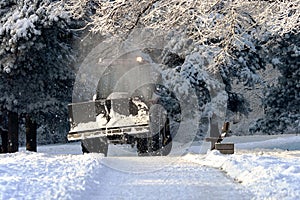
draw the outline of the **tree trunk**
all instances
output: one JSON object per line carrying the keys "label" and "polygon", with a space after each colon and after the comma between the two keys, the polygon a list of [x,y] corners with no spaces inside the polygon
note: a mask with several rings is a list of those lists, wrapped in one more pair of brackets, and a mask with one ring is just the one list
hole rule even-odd
{"label": "tree trunk", "polygon": [[9,112],[8,115],[8,151],[9,153],[13,153],[18,152],[19,145],[18,140],[18,130],[19,126],[18,118],[18,114],[14,112]]}
{"label": "tree trunk", "polygon": [[2,141],[0,153],[8,153],[8,132],[0,129],[1,139]]}
{"label": "tree trunk", "polygon": [[26,150],[28,151],[32,151],[37,152],[37,124],[33,121],[31,119],[29,115],[27,115],[25,120],[27,121],[25,122],[26,128]]}
{"label": "tree trunk", "polygon": [[7,117],[6,112],[5,112],[0,109],[0,132],[2,144],[1,145],[0,153],[8,153],[8,140],[7,123]]}

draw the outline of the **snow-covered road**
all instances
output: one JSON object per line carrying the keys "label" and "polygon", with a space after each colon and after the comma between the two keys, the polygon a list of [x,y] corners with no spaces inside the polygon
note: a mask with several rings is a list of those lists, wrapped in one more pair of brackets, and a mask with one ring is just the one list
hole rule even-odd
{"label": "snow-covered road", "polygon": [[100,155],[95,154],[83,155],[51,155],[40,153],[35,153],[21,152],[23,153],[1,155],[0,170],[1,175],[0,180],[0,199],[106,199],[227,199],[230,197],[232,199],[249,199],[251,196],[249,192],[239,184],[235,182],[219,170],[194,163],[186,160],[181,157],[118,157],[104,158]]}
{"label": "snow-covered road", "polygon": [[[94,170],[94,177],[98,177],[98,179],[92,178],[88,182],[86,190],[77,198],[82,199],[88,196],[92,199],[173,199],[230,199],[249,199],[253,196],[242,186],[234,182],[222,172],[216,169],[204,166],[176,157],[161,157],[141,158],[126,157],[122,158],[104,158],[111,161],[106,160],[103,162],[113,162],[117,165],[122,163],[138,173],[121,171],[111,168],[106,165],[99,167]],[[162,162],[165,167],[152,171],[145,172],[143,168],[153,168],[154,165],[160,166]],[[166,162],[171,165],[165,166]]]}

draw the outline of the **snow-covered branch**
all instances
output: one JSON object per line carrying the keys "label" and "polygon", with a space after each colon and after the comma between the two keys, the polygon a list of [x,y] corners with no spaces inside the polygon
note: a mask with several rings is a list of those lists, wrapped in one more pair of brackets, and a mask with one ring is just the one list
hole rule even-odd
{"label": "snow-covered branch", "polygon": [[[66,23],[69,23],[70,19],[69,13],[63,8],[63,4],[60,2],[52,2],[48,0],[40,1],[25,0],[12,5],[12,8],[4,7],[1,10],[0,42],[0,73],[3,72],[9,73],[13,70],[21,66],[16,64],[17,60],[25,54],[33,46],[41,35],[43,30],[51,29],[53,26],[53,24],[57,24],[57,27],[64,28],[66,27]],[[41,46],[37,48],[44,48]]]}

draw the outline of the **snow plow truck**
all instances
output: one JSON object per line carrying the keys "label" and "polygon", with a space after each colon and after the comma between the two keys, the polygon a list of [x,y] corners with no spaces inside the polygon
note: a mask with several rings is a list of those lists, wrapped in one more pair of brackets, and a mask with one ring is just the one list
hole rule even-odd
{"label": "snow plow truck", "polygon": [[70,125],[70,130],[67,136],[69,141],[81,141],[82,153],[101,153],[107,156],[109,144],[129,144],[136,149],[139,156],[164,156],[170,154],[172,147],[172,136],[170,128],[171,115],[175,111],[180,113],[180,106],[173,93],[168,90],[161,82],[161,75],[155,69],[152,64],[145,62],[141,62],[142,57],[129,55],[131,60],[134,56],[138,62],[129,62],[125,65],[120,66],[117,62],[108,66],[104,71],[101,76],[98,83],[96,94],[93,101],[73,103],[68,105]]}

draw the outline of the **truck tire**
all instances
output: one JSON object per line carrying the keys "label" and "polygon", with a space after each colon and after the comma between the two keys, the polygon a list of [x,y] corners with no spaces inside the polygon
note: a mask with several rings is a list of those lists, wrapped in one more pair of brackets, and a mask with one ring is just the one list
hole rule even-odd
{"label": "truck tire", "polygon": [[82,140],[81,141],[82,152],[85,153],[101,153],[105,155],[103,156],[107,156],[108,150],[108,142],[106,137],[100,137],[98,138],[90,138]]}
{"label": "truck tire", "polygon": [[152,155],[157,156],[166,156],[171,152],[172,146],[172,139],[170,131],[170,126],[168,118],[164,126],[160,131],[159,134],[154,135],[151,139],[152,141],[151,140],[152,147],[151,145],[152,151]]}
{"label": "truck tire", "polygon": [[170,131],[170,126],[168,118],[164,126],[160,131],[160,132],[149,138],[138,138],[137,141],[137,145],[138,155],[141,156],[166,156],[171,152],[172,146],[172,139]]}

